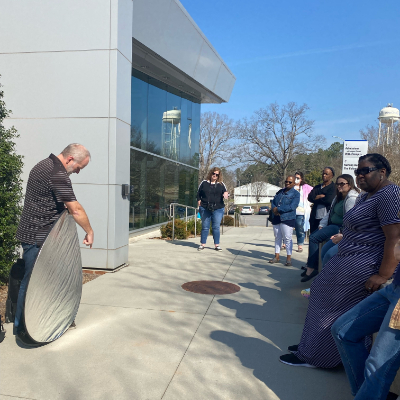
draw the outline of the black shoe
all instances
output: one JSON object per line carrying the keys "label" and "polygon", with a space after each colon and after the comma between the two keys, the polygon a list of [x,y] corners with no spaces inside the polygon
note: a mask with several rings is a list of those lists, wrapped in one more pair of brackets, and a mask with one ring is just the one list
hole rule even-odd
{"label": "black shoe", "polygon": [[392,392],[389,392],[387,396],[386,400],[396,400],[398,397],[398,395]]}
{"label": "black shoe", "polygon": [[17,333],[16,337],[16,341],[23,345],[23,346],[32,347],[39,347],[43,345],[41,344],[36,342],[31,339],[28,334],[24,331],[21,331]]}
{"label": "black shoe", "polygon": [[306,274],[307,270],[306,270],[301,273],[301,277],[304,277]]}
{"label": "black shoe", "polygon": [[69,327],[68,330],[75,329],[76,329],[76,325],[75,320],[74,320]]}
{"label": "black shoe", "polygon": [[288,347],[288,351],[293,352],[299,351],[298,350],[298,345],[293,345]]}
{"label": "black shoe", "polygon": [[280,356],[280,361],[285,364],[293,366],[303,367],[314,368],[318,368],[316,367],[311,365],[301,360],[293,354],[288,354]]}
{"label": "black shoe", "polygon": [[301,267],[302,270],[306,270],[308,268],[305,266],[301,266]]}
{"label": "black shoe", "polygon": [[305,275],[301,280],[301,282],[306,282],[312,279],[316,276],[318,275],[318,270],[314,270],[309,276]]}

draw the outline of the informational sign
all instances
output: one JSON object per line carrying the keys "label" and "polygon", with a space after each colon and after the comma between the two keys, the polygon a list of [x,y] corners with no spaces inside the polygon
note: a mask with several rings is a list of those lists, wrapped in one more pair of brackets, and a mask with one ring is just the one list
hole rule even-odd
{"label": "informational sign", "polygon": [[342,174],[350,174],[355,178],[354,170],[358,168],[358,161],[359,157],[364,155],[368,153],[368,141],[364,140],[345,140],[344,142],[343,157]]}

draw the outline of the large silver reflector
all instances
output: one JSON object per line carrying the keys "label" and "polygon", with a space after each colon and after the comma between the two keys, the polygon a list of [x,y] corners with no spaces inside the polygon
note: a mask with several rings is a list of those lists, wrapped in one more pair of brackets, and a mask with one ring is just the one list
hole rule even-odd
{"label": "large silver reflector", "polygon": [[26,329],[30,337],[38,343],[45,343],[53,341],[60,337],[69,327],[74,320],[78,310],[82,291],[82,263],[75,220],[66,210],[61,215],[51,230],[41,248],[33,268],[27,289],[24,313]]}

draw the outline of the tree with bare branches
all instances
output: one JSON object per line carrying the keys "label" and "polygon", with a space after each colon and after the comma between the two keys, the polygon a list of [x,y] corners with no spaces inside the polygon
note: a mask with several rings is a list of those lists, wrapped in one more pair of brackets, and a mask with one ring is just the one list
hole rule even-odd
{"label": "tree with bare branches", "polygon": [[256,198],[257,206],[260,201],[261,201],[262,198],[267,197],[268,194],[267,189],[268,188],[266,179],[265,178],[262,174],[258,173],[258,174],[252,176],[251,191],[252,197]]}
{"label": "tree with bare branches", "polygon": [[234,121],[224,114],[219,114],[215,112],[206,112],[201,114],[200,127],[199,165],[199,181],[202,181],[206,177],[207,173],[216,161],[221,161],[226,160],[232,145],[231,141],[235,136],[235,125]]}
{"label": "tree with bare branches", "polygon": [[267,167],[276,171],[282,184],[288,172],[288,168],[296,156],[302,154],[307,154],[317,150],[325,140],[322,136],[317,136],[313,134],[314,121],[307,118],[306,114],[309,108],[306,104],[298,105],[294,102],[290,102],[286,105],[280,106],[276,103],[272,103],[268,107],[258,110],[250,120],[246,119],[238,124],[238,135],[241,141],[240,152],[240,157],[243,162],[263,164]]}

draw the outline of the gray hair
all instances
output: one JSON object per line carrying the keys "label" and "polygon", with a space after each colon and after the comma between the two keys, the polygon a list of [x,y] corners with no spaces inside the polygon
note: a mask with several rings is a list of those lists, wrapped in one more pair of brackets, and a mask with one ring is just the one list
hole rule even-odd
{"label": "gray hair", "polygon": [[82,145],[77,143],[72,143],[67,146],[61,153],[65,158],[69,156],[73,156],[76,161],[80,162],[84,160],[88,157],[91,158],[90,152]]}

